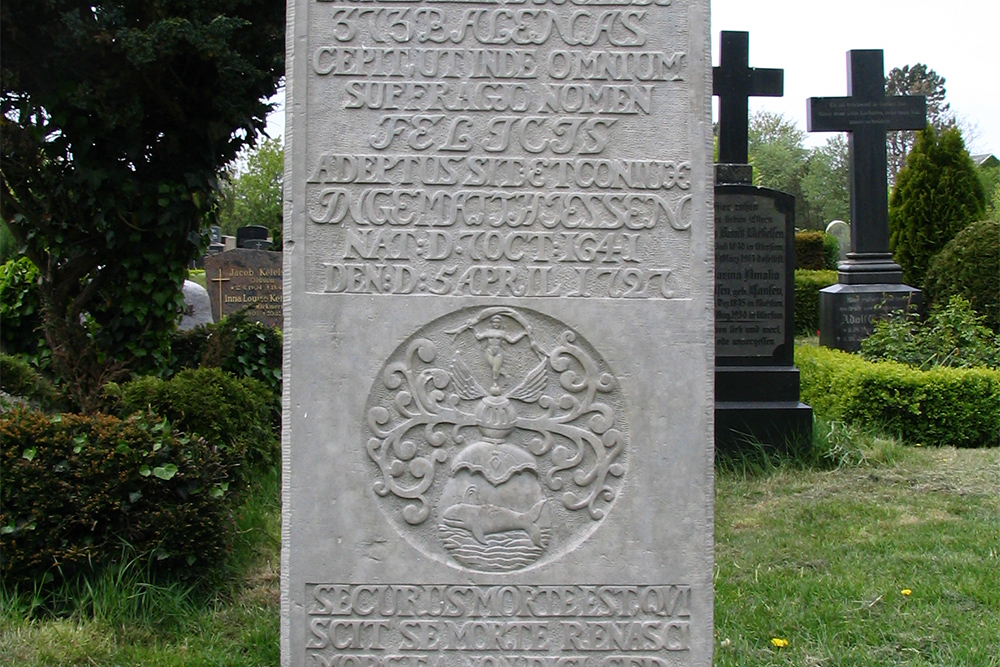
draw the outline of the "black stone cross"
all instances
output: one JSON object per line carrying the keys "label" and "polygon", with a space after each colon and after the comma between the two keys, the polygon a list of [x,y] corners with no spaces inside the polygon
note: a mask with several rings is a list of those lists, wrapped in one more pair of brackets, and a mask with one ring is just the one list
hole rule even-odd
{"label": "black stone cross", "polygon": [[807,127],[810,132],[848,132],[851,171],[850,200],[852,252],[848,254],[848,263],[859,262],[869,265],[865,270],[884,271],[898,271],[899,267],[892,262],[889,252],[889,236],[888,227],[886,133],[893,130],[918,130],[926,127],[926,98],[922,96],[885,97],[883,50],[853,50],[848,53],[848,98],[809,98],[807,112]]}
{"label": "black stone cross", "polygon": [[783,70],[752,68],[748,67],[749,45],[749,32],[723,31],[721,35],[720,65],[713,68],[713,95],[720,97],[719,162],[725,164],[746,164],[748,160],[748,98],[754,96],[779,97],[783,95]]}

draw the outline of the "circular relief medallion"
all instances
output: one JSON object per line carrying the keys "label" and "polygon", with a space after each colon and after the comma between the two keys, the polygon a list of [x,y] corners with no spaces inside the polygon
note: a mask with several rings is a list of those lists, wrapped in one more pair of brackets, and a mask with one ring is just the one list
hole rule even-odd
{"label": "circular relief medallion", "polygon": [[581,543],[602,521],[616,499],[628,462],[626,409],[615,377],[597,352],[581,336],[557,320],[525,308],[491,307],[460,310],[429,323],[396,349],[374,382],[366,407],[367,453],[371,463],[372,486],[384,515],[411,544],[432,557],[473,570],[488,572],[514,571],[555,558]]}

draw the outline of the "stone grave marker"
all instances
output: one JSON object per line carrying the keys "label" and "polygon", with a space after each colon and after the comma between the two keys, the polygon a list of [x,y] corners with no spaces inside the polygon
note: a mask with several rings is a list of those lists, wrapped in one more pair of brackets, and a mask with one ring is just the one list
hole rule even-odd
{"label": "stone grave marker", "polygon": [[877,318],[891,311],[918,309],[923,300],[920,290],[903,284],[901,268],[893,260],[889,249],[886,135],[889,130],[923,129],[926,125],[926,98],[922,96],[886,96],[884,88],[884,63],[882,50],[853,50],[848,53],[848,98],[809,98],[807,122],[809,132],[848,132],[851,179],[851,250],[844,261],[838,265],[838,284],[820,291],[820,344],[852,352],[860,349],[861,341],[872,333]]}
{"label": "stone grave marker", "polygon": [[848,254],[851,250],[851,233],[849,224],[840,220],[834,220],[829,223],[826,228],[825,232],[838,240],[839,260],[842,261],[846,260]]}
{"label": "stone grave marker", "polygon": [[237,249],[205,257],[206,278],[214,321],[218,322],[222,317],[242,312],[251,320],[261,322],[269,326],[279,328],[283,327],[282,253],[245,249]]}
{"label": "stone grave marker", "polygon": [[713,68],[713,95],[719,97],[720,103],[719,138],[719,164],[747,165],[748,161],[748,101],[750,97],[781,97],[783,93],[783,69],[749,68],[749,33],[741,31],[723,31],[721,35],[720,52],[720,65]]}
{"label": "stone grave marker", "polygon": [[794,198],[788,194],[751,185],[752,166],[747,163],[748,120],[747,97],[760,95],[779,96],[783,93],[783,70],[748,68],[749,33],[722,31],[720,65],[714,68],[713,93],[720,97],[720,163],[716,165],[715,208],[715,320],[716,449],[727,451],[739,449],[751,440],[784,449],[809,444],[812,431],[812,409],[799,401],[799,371],[793,366],[794,334]]}
{"label": "stone grave marker", "polygon": [[837,240],[837,249],[840,255],[840,261],[842,262],[847,259],[847,253],[851,252],[851,226],[842,220],[833,220],[830,224],[826,226],[826,233]]}
{"label": "stone grave marker", "polygon": [[266,250],[271,246],[270,233],[267,227],[255,225],[239,227],[236,231],[236,239],[237,247],[256,250]]}
{"label": "stone grave marker", "polygon": [[178,329],[183,331],[193,329],[199,326],[213,323],[212,306],[209,294],[206,289],[199,284],[191,280],[185,280],[182,289],[184,300],[184,311],[178,325]]}
{"label": "stone grave marker", "polygon": [[282,613],[282,665],[354,667],[708,667],[712,662],[713,465],[712,210],[709,8],[708,0],[575,0],[564,3],[366,2],[362,4],[293,0],[289,5],[285,270]]}

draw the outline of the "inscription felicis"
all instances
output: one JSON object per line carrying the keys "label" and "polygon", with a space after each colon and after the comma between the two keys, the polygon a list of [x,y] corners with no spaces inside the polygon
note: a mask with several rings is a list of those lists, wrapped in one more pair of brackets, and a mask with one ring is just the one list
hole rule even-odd
{"label": "inscription felicis", "polygon": [[409,542],[429,555],[466,569],[493,572],[517,570],[557,555],[583,540],[604,517],[615,499],[626,465],[627,431],[621,421],[623,406],[617,383],[596,352],[563,324],[527,309],[493,308],[462,310],[428,324],[397,350],[372,388],[367,411],[368,441],[366,447],[374,475],[372,488],[385,515]]}

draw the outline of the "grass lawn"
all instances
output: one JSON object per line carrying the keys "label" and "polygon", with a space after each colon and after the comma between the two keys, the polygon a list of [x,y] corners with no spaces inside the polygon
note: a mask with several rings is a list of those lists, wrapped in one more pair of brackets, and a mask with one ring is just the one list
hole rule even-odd
{"label": "grass lawn", "polygon": [[[833,470],[816,470],[787,465],[750,475],[728,470],[718,474],[716,498],[716,666],[782,665],[812,667],[897,665],[955,667],[1000,667],[1000,449],[980,450],[909,448],[886,442],[844,457],[852,463]],[[87,618],[24,621],[24,600],[0,599],[0,665],[160,666],[201,665],[249,667],[278,664],[278,508],[276,478],[262,485],[241,512],[244,544],[238,545],[237,583],[208,602],[168,596],[164,611],[139,618],[114,613],[115,595],[92,606],[98,611]],[[774,646],[772,639],[787,640],[787,646]]]}
{"label": "grass lawn", "polygon": [[[782,469],[752,478],[720,473],[716,487],[715,666],[793,665],[810,667],[906,665],[952,667],[994,667],[1000,665],[1000,449],[901,448],[881,454],[893,462],[871,463],[829,471]],[[772,639],[788,641],[787,647],[774,646]]]}

